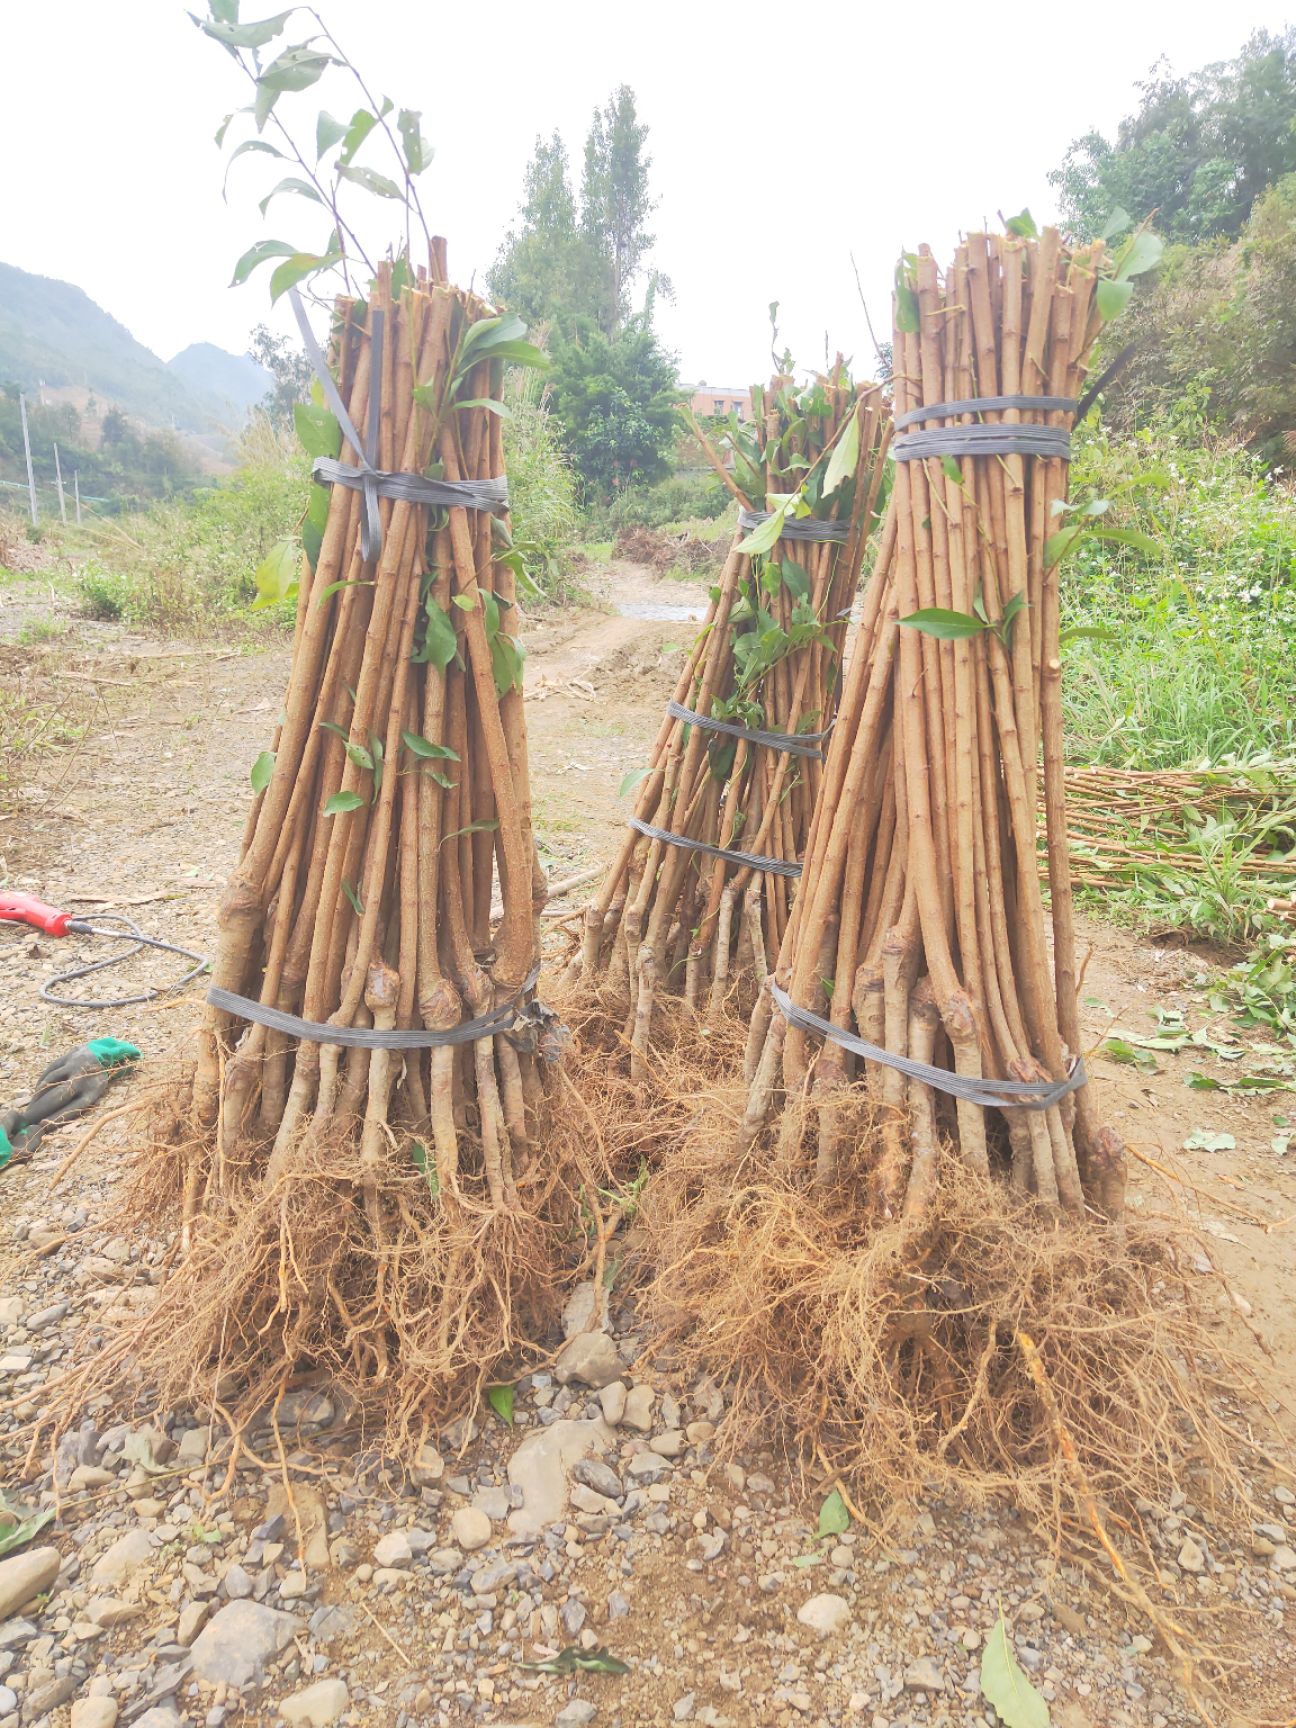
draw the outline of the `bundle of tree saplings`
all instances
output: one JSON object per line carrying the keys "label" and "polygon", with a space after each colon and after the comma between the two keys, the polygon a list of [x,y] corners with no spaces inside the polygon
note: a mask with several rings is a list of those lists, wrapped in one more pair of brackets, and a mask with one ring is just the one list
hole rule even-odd
{"label": "bundle of tree saplings", "polygon": [[[1110,269],[1100,242],[1071,252],[1051,230],[1040,237],[971,235],[942,277],[926,249],[902,269],[895,327],[895,486],[848,666],[799,889],[776,965],[752,1017],[744,1084],[728,1102],[709,1087],[706,1114],[648,1181],[641,1208],[656,1263],[655,1314],[684,1361],[728,1377],[738,1409],[780,1412],[832,1478],[843,1470],[880,1516],[934,1481],[978,1492],[1002,1487],[1051,1521],[1074,1514],[1092,1534],[1107,1495],[1165,1506],[1186,1463],[1185,1431],[1225,1492],[1239,1487],[1229,1435],[1209,1404],[1218,1380],[1203,1358],[1186,1259],[1135,1221],[1111,1228],[1122,1202],[1123,1144],[1100,1120],[1081,1054],[1062,777],[1057,531],[1065,503],[1070,429],[1100,321],[1096,288]],[[1036,781],[1043,777],[1049,907],[1037,854]]]}
{"label": "bundle of tree saplings", "polygon": [[325,403],[297,416],[316,461],[313,497],[286,575],[300,574],[291,674],[273,747],[257,761],[241,859],[225,893],[189,1116],[180,1128],[185,1265],[164,1288],[149,1321],[153,1350],[128,1342],[165,1379],[182,1371],[243,1377],[252,1406],[305,1364],[386,1396],[393,1420],[435,1413],[550,1317],[572,1251],[574,1210],[557,1218],[562,1156],[544,1157],[537,1139],[560,1034],[534,996],[539,958],[537,913],[546,893],[532,834],[517,595],[520,565],[510,546],[499,402],[504,364],[536,361],[518,320],[441,281],[412,280],[403,265],[380,269],[368,299],[337,303],[328,360],[315,350]]}
{"label": "bundle of tree saplings", "polygon": [[754,419],[731,424],[732,472],[703,433],[703,442],[741,507],[738,527],[703,624],[662,721],[622,848],[586,918],[579,969],[613,1005],[624,1005],[633,1076],[637,1077],[650,1044],[655,1006],[664,993],[714,1015],[743,976],[760,983],[785,934],[838,697],[842,643],[865,549],[878,515],[891,422],[878,386],[854,385],[840,359],[832,372],[800,388],[786,375],[753,392]]}
{"label": "bundle of tree saplings", "polygon": [[[1094,295],[1101,247],[1068,253],[1052,231],[1040,239],[972,236],[942,280],[929,252],[912,260],[912,282],[901,280],[895,341],[895,480],[888,534],[866,600],[796,913],[775,979],[752,1020],[750,1125],[762,1123],[778,1090],[798,1094],[809,1072],[823,1097],[859,1072],[888,1109],[871,1185],[882,1208],[922,1211],[935,1178],[939,1131],[948,1130],[968,1167],[986,1173],[996,1144],[1006,1136],[1014,1185],[1078,1216],[1087,1200],[1119,1212],[1124,1149],[1098,1122],[1081,1063],[1073,920],[1064,799],[1057,530],[1065,506],[1069,429],[1101,320]],[[835,1112],[819,1112],[817,1174],[830,1178],[839,1152]],[[1036,794],[1042,778],[1050,911],[1037,857]]]}

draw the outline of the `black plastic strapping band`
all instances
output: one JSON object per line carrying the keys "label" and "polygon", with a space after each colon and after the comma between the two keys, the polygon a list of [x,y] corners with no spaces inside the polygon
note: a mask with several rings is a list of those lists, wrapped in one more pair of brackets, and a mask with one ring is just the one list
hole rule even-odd
{"label": "black plastic strapping band", "polygon": [[732,848],[724,848],[676,834],[643,821],[635,817],[630,817],[627,824],[643,835],[683,849],[695,851],[762,872],[793,878],[800,877],[802,867],[800,863],[748,853]]}
{"label": "black plastic strapping band", "polygon": [[502,1004],[489,1012],[444,1031],[413,1029],[376,1030],[309,1021],[217,987],[210,988],[206,1000],[213,1007],[243,1019],[306,1041],[362,1049],[424,1049],[460,1045],[509,1031],[526,1011],[518,1007],[522,997],[535,988],[541,970],[537,966],[519,989],[513,1001]]}
{"label": "black plastic strapping band", "polygon": [[793,735],[747,727],[738,723],[704,716],[673,700],[667,703],[667,714],[703,729],[768,746],[786,754],[822,760],[824,752],[816,746],[828,735],[828,731]]}
{"label": "black plastic strapping band", "polygon": [[1070,429],[1031,423],[975,423],[908,432],[899,430],[925,421],[967,414],[1013,410],[1040,413],[1074,413],[1076,402],[1070,398],[1051,396],[1009,395],[941,402],[903,412],[895,418],[896,436],[890,450],[896,460],[905,461],[944,456],[1018,455],[1070,459]]}
{"label": "black plastic strapping band", "polygon": [[[798,519],[786,519],[779,535],[781,539],[809,542],[832,543],[844,543],[850,538],[850,524],[832,521],[821,521],[810,518]],[[771,519],[772,513],[752,510],[741,510],[738,519],[739,527],[748,530],[756,529]],[[743,549],[740,542],[739,551]]]}
{"label": "black plastic strapping band", "polygon": [[507,477],[462,482],[433,481],[421,475],[381,471],[374,466],[378,448],[381,370],[385,314],[375,309],[371,323],[371,385],[366,439],[362,442],[344,404],[313,333],[298,291],[292,288],[290,298],[306,351],[329,406],[357,460],[356,466],[321,457],[313,464],[313,477],[322,484],[340,484],[363,493],[360,543],[361,557],[367,563],[377,560],[383,544],[378,498],[387,497],[417,504],[497,510],[508,507]]}
{"label": "black plastic strapping band", "polygon": [[1081,1057],[1075,1057],[1064,1080],[1019,1081],[978,1079],[895,1054],[847,1032],[826,1019],[796,1006],[771,976],[769,982],[772,998],[790,1025],[820,1035],[868,1061],[893,1068],[909,1078],[955,1097],[986,1108],[1047,1110],[1086,1083],[1088,1077]]}

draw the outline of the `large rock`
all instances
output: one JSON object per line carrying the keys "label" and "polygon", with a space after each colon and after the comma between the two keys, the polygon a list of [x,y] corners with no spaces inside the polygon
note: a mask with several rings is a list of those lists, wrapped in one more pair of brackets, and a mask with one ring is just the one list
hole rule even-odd
{"label": "large rock", "polygon": [[109,1590],[121,1584],[148,1562],[154,1552],[154,1546],[149,1532],[140,1526],[128,1531],[108,1548],[94,1564],[91,1575],[92,1582],[96,1587]]}
{"label": "large rock", "polygon": [[309,1728],[329,1728],[346,1710],[348,1703],[348,1688],[342,1679],[332,1678],[319,1681],[284,1699],[279,1706],[279,1714],[295,1728],[299,1725]]}
{"label": "large rock", "polygon": [[113,1698],[104,1696],[83,1697],[72,1704],[70,1728],[115,1728],[119,1712],[117,1703]]}
{"label": "large rock", "polygon": [[55,1547],[49,1546],[30,1550],[0,1561],[0,1621],[7,1619],[33,1597],[50,1589],[57,1578],[60,1566],[60,1553]]}
{"label": "large rock", "polygon": [[473,1552],[489,1544],[491,1536],[491,1520],[484,1510],[471,1505],[457,1509],[451,1521],[451,1538],[465,1552]]}
{"label": "large rock", "polygon": [[232,1601],[221,1608],[199,1635],[192,1646],[194,1677],[212,1684],[223,1683],[239,1688],[262,1683],[268,1664],[292,1642],[298,1623],[292,1616],[246,1600]]}
{"label": "large rock", "polygon": [[574,1381],[596,1390],[620,1378],[625,1373],[625,1366],[612,1339],[605,1332],[581,1332],[570,1338],[560,1353],[554,1365],[554,1375],[561,1385],[567,1385]]}
{"label": "large rock", "polygon": [[528,1435],[508,1463],[509,1482],[521,1489],[524,1504],[509,1515],[508,1526],[515,1535],[536,1536],[546,1527],[564,1520],[568,1503],[568,1474],[577,1462],[591,1453],[604,1453],[613,1443],[613,1434],[601,1419],[587,1420],[561,1419]]}
{"label": "large rock", "polygon": [[809,1598],[798,1611],[796,1616],[799,1623],[817,1632],[822,1636],[827,1636],[840,1632],[849,1622],[851,1615],[850,1605],[844,1597],[831,1593],[822,1593]]}

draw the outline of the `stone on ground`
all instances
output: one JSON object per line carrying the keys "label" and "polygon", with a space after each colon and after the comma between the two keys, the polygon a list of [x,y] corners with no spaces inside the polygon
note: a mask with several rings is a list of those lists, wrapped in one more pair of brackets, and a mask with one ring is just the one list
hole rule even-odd
{"label": "stone on ground", "polygon": [[48,1546],[31,1550],[0,1561],[0,1621],[7,1619],[33,1597],[50,1589],[57,1578],[60,1567],[60,1554],[56,1547]]}
{"label": "stone on ground", "polygon": [[261,1683],[269,1663],[291,1643],[298,1623],[292,1616],[246,1600],[238,1600],[223,1606],[198,1636],[192,1647],[194,1676],[213,1684],[224,1683],[238,1688]]}

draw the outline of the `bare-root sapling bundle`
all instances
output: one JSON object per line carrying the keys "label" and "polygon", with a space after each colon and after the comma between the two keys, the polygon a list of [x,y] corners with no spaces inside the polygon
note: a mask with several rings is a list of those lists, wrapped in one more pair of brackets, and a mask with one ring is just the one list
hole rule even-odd
{"label": "bare-root sapling bundle", "polygon": [[865,550],[878,519],[890,425],[881,390],[873,384],[854,386],[842,362],[803,388],[784,375],[753,393],[754,419],[731,424],[732,472],[698,432],[743,510],[704,622],[659,729],[624,842],[598,896],[587,911],[578,971],[624,1021],[633,1075],[641,1073],[662,998],[674,998],[693,1010],[717,1014],[743,979],[759,986],[784,937],[823,771],[823,748],[837,708],[842,644]]}
{"label": "bare-root sapling bundle", "polygon": [[[1064,514],[1069,433],[1114,268],[1100,243],[1071,252],[1051,230],[1040,237],[969,237],[942,278],[926,250],[902,270],[895,329],[895,479],[889,517],[853,647],[800,888],[777,965],[752,1017],[745,1082],[726,1109],[712,1098],[695,1130],[649,1182],[642,1205],[656,1260],[655,1311],[683,1356],[729,1377],[739,1406],[777,1412],[829,1469],[846,1471],[880,1516],[935,1481],[977,1493],[1006,1488],[1035,1513],[1100,1531],[1104,1496],[1166,1505],[1178,1474],[1201,1468],[1193,1499],[1237,1493],[1236,1447],[1214,1397],[1231,1380],[1205,1350],[1187,1266],[1172,1238],[1108,1221],[1121,1213],[1124,1146],[1101,1121],[1080,1058],[1062,763],[1056,523]],[[1036,781],[1043,777],[1048,907],[1036,835]]]}
{"label": "bare-root sapling bundle", "polygon": [[[383,1400],[382,1419],[401,1428],[433,1420],[470,1394],[521,1340],[537,1341],[560,1304],[564,1269],[580,1255],[579,1194],[598,1182],[539,1144],[560,1036],[534,995],[539,969],[538,912],[547,891],[532,832],[517,595],[525,574],[509,533],[501,402],[505,366],[542,363],[520,320],[447,283],[443,242],[429,238],[429,267],[359,260],[370,283],[363,299],[350,286],[359,262],[340,194],[355,186],[404,199],[408,223],[423,223],[413,179],[431,158],[412,111],[362,110],[347,129],[323,112],[312,127],[317,157],[299,151],[274,109],[280,95],[347,61],[327,32],[264,66],[257,51],[292,15],[244,26],[217,9],[201,27],[229,49],[256,84],[258,127],[269,114],[335,222],[330,243],[318,255],[272,241],[251,248],[235,275],[277,259],[271,293],[291,290],[317,382],[316,404],[297,409],[297,429],[316,465],[300,540],[276,549],[257,576],[266,599],[296,600],[289,685],[272,745],[256,762],[240,861],[221,900],[219,939],[188,1109],[142,1170],[150,1196],[178,1189],[184,1258],[140,1328],[127,1328],[86,1372],[101,1383],[124,1364],[163,1396],[235,1386],[236,1414],[257,1409],[296,1372],[319,1371]],[[347,274],[322,354],[292,284],[338,266]],[[391,144],[406,190],[352,160],[368,137]]]}

